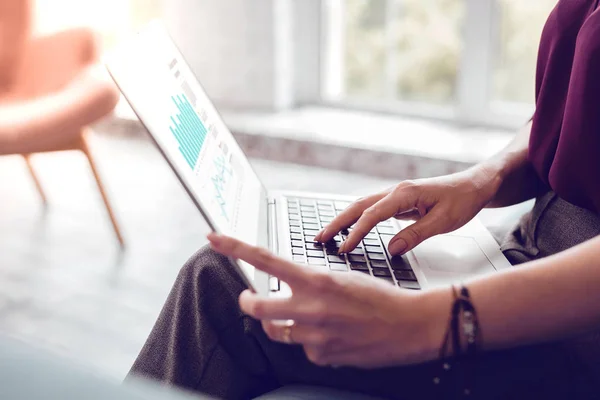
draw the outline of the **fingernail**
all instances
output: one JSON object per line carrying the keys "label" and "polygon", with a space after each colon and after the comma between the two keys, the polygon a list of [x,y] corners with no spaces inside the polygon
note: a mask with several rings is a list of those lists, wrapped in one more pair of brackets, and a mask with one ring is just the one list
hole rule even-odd
{"label": "fingernail", "polygon": [[408,246],[406,241],[404,239],[398,238],[399,239],[392,240],[389,245],[388,248],[389,252],[393,255],[399,255],[403,254],[406,250]]}
{"label": "fingernail", "polygon": [[343,242],[338,251],[338,254],[341,255],[345,253],[346,249],[346,242]]}

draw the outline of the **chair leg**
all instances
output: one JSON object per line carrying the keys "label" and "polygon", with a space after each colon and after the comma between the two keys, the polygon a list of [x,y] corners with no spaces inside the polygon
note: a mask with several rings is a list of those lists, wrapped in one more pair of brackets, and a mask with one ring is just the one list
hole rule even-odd
{"label": "chair leg", "polygon": [[31,161],[31,154],[27,154],[23,156],[31,176],[35,184],[37,190],[40,196],[43,203],[44,207],[47,207],[48,204],[47,197],[42,187],[39,179],[36,174],[32,164]]}
{"label": "chair leg", "polygon": [[114,213],[105,190],[97,169],[95,163],[94,159],[91,153],[86,139],[85,134],[82,134],[82,143],[81,150],[85,155],[88,161],[95,179],[95,180],[109,216],[115,233],[121,247],[125,247],[124,240]]}

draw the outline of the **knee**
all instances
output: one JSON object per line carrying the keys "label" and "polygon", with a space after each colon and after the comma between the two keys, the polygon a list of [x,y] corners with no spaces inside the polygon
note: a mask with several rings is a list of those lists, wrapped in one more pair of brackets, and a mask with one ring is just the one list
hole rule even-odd
{"label": "knee", "polygon": [[228,258],[214,251],[210,247],[206,246],[201,249],[192,256],[189,259],[182,267],[178,278],[180,280],[192,281],[196,285],[201,287],[212,286],[225,286],[227,287],[238,286],[241,281],[237,272],[231,264]]}

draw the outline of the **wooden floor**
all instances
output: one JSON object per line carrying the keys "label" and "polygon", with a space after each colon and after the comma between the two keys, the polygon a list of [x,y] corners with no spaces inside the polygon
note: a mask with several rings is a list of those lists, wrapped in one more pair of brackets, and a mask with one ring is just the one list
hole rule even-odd
{"label": "wooden floor", "polygon": [[[92,146],[127,243],[125,252],[119,249],[87,164],[80,154],[70,153],[36,156],[33,161],[49,199],[49,208],[43,208],[23,160],[18,157],[0,157],[0,333],[68,357],[93,370],[121,379],[126,374],[156,318],[180,267],[193,252],[206,243],[207,226],[153,146],[143,138],[96,135],[92,138]],[[263,161],[253,161],[255,168],[267,187],[358,194],[368,193],[388,187],[392,182],[358,175]]]}

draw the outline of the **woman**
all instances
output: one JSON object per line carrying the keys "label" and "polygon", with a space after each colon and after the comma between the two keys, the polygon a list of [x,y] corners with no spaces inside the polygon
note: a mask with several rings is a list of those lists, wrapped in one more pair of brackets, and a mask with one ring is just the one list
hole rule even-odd
{"label": "woman", "polygon": [[[536,197],[536,205],[503,244],[503,251],[518,268],[469,281],[458,295],[450,287],[421,292],[406,292],[360,274],[326,274],[295,265],[227,237],[208,236],[214,251],[204,250],[194,256],[182,270],[163,312],[131,372],[226,398],[249,398],[290,383],[330,386],[390,398],[441,398],[468,395],[484,398],[589,398],[600,392],[593,382],[598,375],[593,334],[600,325],[600,178],[600,22],[599,0],[560,0],[544,29],[539,55],[536,114],[503,153],[461,174],[402,183],[388,191],[361,199],[348,208],[316,237],[324,243],[345,227],[356,224],[341,249],[349,253],[374,225],[391,217],[416,218],[417,222],[398,234],[388,247],[393,254],[404,254],[429,237],[461,227],[485,207],[503,207]],[[224,256],[238,257],[289,283],[294,293],[290,299],[265,299],[246,291]],[[439,360],[442,342],[449,356],[484,350],[477,355]],[[294,326],[273,321],[294,320]]]}

